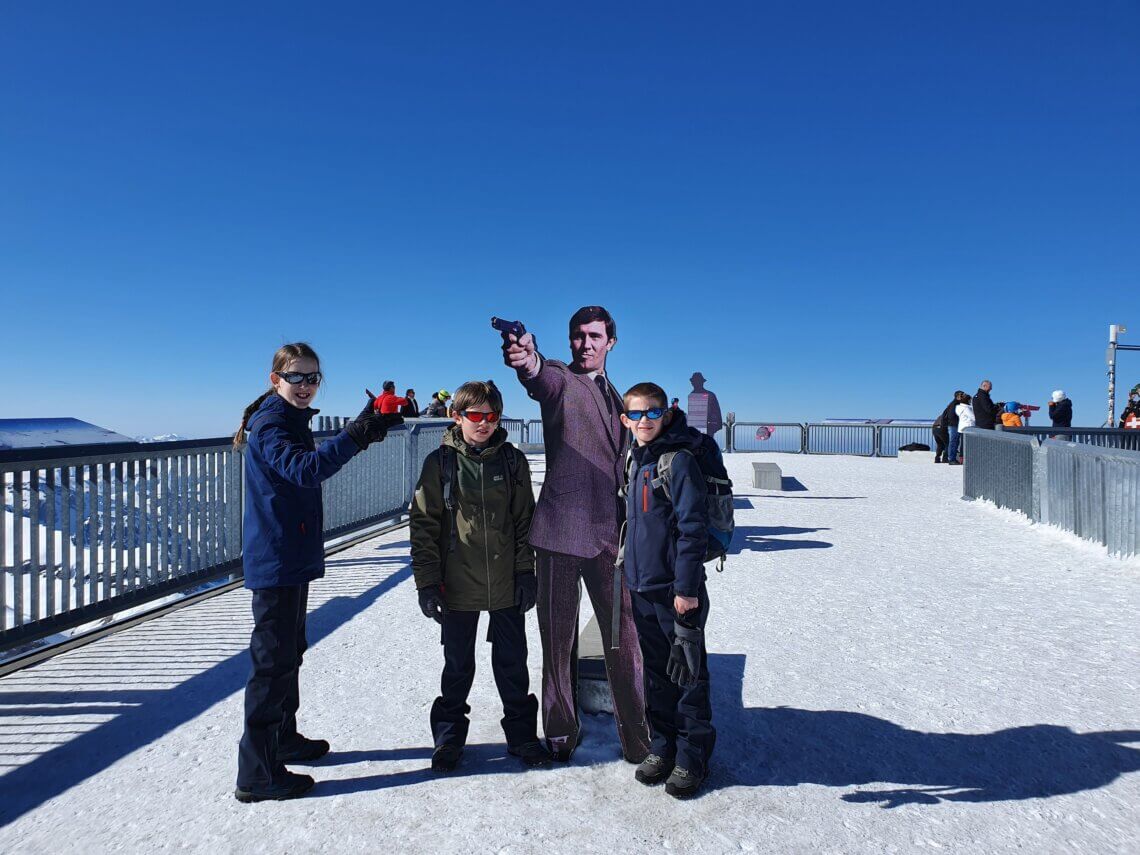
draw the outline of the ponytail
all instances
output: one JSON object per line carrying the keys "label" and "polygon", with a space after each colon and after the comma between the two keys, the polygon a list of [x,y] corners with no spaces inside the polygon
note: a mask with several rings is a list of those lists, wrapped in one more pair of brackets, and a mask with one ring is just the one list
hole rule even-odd
{"label": "ponytail", "polygon": [[233,438],[233,445],[234,449],[239,450],[246,444],[246,426],[250,418],[259,408],[264,401],[272,395],[275,394],[275,390],[271,388],[245,408],[241,422]]}

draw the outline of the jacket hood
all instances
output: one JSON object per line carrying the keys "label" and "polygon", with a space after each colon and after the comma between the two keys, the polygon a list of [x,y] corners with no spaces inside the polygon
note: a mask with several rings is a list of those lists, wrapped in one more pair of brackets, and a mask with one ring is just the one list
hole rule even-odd
{"label": "jacket hood", "polygon": [[482,449],[475,449],[463,439],[461,425],[453,424],[444,433],[441,445],[450,446],[463,455],[475,459],[484,459],[494,455],[507,440],[507,432],[501,425],[493,432],[487,446]]}
{"label": "jacket hood", "polygon": [[255,419],[260,419],[269,416],[275,416],[298,422],[306,425],[321,410],[314,408],[299,409],[286,402],[281,396],[274,393],[267,398],[250,418],[247,424],[247,429],[252,426]]}

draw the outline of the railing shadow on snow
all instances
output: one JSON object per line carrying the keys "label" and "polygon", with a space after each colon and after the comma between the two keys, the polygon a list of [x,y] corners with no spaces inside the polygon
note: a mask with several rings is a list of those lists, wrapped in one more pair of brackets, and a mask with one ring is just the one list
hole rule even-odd
{"label": "railing shadow on snow", "polygon": [[[5,796],[0,803],[0,825],[9,823],[197,717],[217,703],[242,689],[249,675],[248,624],[238,622],[213,631],[190,619],[175,628],[173,617],[137,630],[138,645],[130,641],[130,632],[105,642],[118,642],[116,668],[135,662],[128,651],[153,655],[155,641],[193,655],[214,649],[221,658],[207,659],[209,666],[187,678],[159,671],[161,676],[170,677],[162,689],[85,689],[99,673],[90,671],[77,677],[54,678],[49,670],[42,671],[44,683],[65,685],[64,689],[45,691],[13,689],[0,693],[0,712],[5,716],[28,715],[42,716],[109,715],[115,716],[11,769],[2,779]],[[412,575],[408,557],[395,555],[376,563],[394,568],[383,578],[359,592],[349,583],[331,576],[320,583],[334,595],[308,614],[307,629],[311,648]],[[3,734],[6,743],[17,744],[21,733],[9,731]],[[15,675],[6,678],[0,686],[11,685]],[[176,668],[182,662],[174,657],[168,663]],[[380,569],[369,558],[371,574]],[[31,726],[29,733],[39,732],[39,724]],[[226,750],[232,749],[232,740],[225,740]]]}
{"label": "railing shadow on snow", "polygon": [[1125,773],[1140,771],[1140,751],[1124,743],[1140,743],[1140,729],[1081,733],[1063,725],[1039,724],[1009,728],[985,734],[933,733],[913,730],[867,714],[834,710],[807,710],[788,707],[745,708],[742,693],[745,658],[743,654],[710,654],[709,663],[718,738],[708,790],[733,786],[793,787],[804,783],[855,789],[840,796],[845,802],[893,808],[903,805],[948,802],[981,803],[1057,796],[1105,787]]}

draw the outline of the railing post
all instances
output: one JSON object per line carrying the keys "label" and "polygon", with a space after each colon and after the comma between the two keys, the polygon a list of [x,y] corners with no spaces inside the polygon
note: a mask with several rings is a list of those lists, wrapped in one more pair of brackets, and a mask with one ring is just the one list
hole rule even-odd
{"label": "railing post", "polygon": [[732,453],[734,450],[734,430],[736,419],[734,412],[728,412],[725,425],[726,430],[725,445],[725,449],[726,453]]}

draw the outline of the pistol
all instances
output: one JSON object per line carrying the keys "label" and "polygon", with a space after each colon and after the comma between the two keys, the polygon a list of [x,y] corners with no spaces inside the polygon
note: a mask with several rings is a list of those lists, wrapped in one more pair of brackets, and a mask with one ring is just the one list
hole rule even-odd
{"label": "pistol", "polygon": [[522,337],[526,332],[525,326],[519,321],[510,321],[493,316],[491,319],[491,326],[502,334],[505,341],[508,335],[514,335],[517,339]]}

